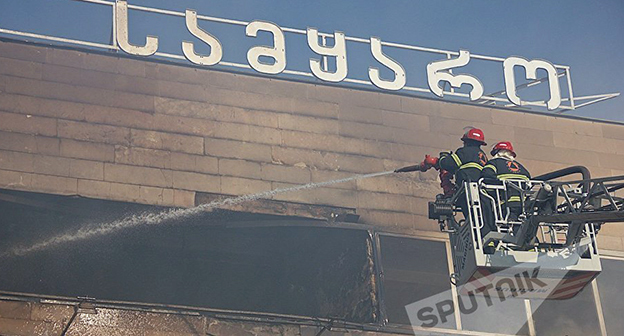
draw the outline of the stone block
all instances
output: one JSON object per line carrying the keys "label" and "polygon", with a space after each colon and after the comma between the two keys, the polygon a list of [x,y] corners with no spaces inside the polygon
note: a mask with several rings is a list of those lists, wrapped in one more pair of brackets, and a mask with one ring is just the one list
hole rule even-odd
{"label": "stone block", "polygon": [[403,96],[399,98],[401,103],[401,111],[403,112],[422,115],[438,116],[445,105],[443,102],[432,99],[424,99],[416,97],[409,97]]}
{"label": "stone block", "polygon": [[27,190],[31,189],[32,185],[32,174],[28,173],[12,171],[4,170],[0,169],[0,187],[2,188],[22,190]]}
{"label": "stone block", "polygon": [[109,90],[115,90],[115,81],[118,76],[111,73],[96,71],[82,69],[74,67],[50,64],[46,64],[43,68],[42,80],[49,82],[53,82],[95,88],[99,88]]}
{"label": "stone block", "polygon": [[339,134],[339,125],[336,121],[332,119],[316,118],[297,115],[289,114],[279,114],[278,121],[280,129],[291,130],[323,134]]}
{"label": "stone block", "polygon": [[30,302],[10,301],[6,301],[2,300],[4,301],[0,301],[0,318],[7,319],[12,319],[29,320],[31,315],[31,308],[32,304]]}
{"label": "stone block", "polygon": [[547,125],[547,120],[550,116],[515,111],[511,111],[502,109],[492,109],[492,122],[494,125],[513,126],[521,128],[532,129],[537,130],[552,131]]}
{"label": "stone block", "polygon": [[356,173],[369,173],[372,171],[384,171],[384,161],[376,158],[352,155],[342,154],[313,150],[309,150],[293,148],[279,147],[273,147],[272,155],[274,162],[293,166],[310,167],[313,169],[339,171],[346,171]]}
{"label": "stone block", "polygon": [[499,111],[482,106],[477,106],[465,104],[461,104],[443,103],[443,106],[437,115],[443,118],[447,118],[456,120],[460,120],[464,122],[470,124],[471,122],[489,125],[493,123],[493,114],[495,114]]}
{"label": "stone block", "polygon": [[117,75],[114,79],[114,89],[118,91],[124,92],[128,92],[145,95],[154,96],[158,96],[160,92],[159,82],[147,78],[141,77],[121,75]]}
{"label": "stone block", "polygon": [[610,138],[624,140],[624,125],[618,124],[602,124],[602,132],[604,137],[606,138]]}
{"label": "stone block", "polygon": [[56,138],[37,136],[33,136],[37,153],[49,155],[56,155],[56,156],[60,155],[60,139]]}
{"label": "stone block", "polygon": [[243,160],[231,159],[224,159],[219,159],[219,174],[224,175],[257,179],[262,179],[261,163],[256,162]]}
{"label": "stone block", "polygon": [[[514,135],[513,137],[515,140],[514,144],[517,143],[523,143],[539,145],[544,146],[555,146],[555,142],[553,132],[551,131],[534,129],[530,128],[525,128],[515,127],[513,131]],[[495,142],[490,141],[493,145]],[[521,156],[520,152],[517,154]]]}
{"label": "stone block", "polygon": [[349,142],[353,143],[358,141],[348,141],[352,139],[345,138],[335,135],[290,131],[282,131],[282,145],[286,147],[290,147],[316,150],[341,153],[339,152],[345,152],[353,154],[361,154],[355,146],[350,146],[345,142]]}
{"label": "stone block", "polygon": [[401,95],[393,93],[387,92],[379,92],[379,105],[380,109],[388,111],[393,111],[402,112]]}
{"label": "stone block", "polygon": [[104,164],[105,163],[101,162],[82,160],[71,159],[69,169],[70,169],[69,176],[81,179],[102,180],[104,179]]}
{"label": "stone block", "polygon": [[233,123],[215,122],[213,127],[212,127],[201,134],[207,137],[211,137],[258,143],[273,145],[277,145],[281,143],[281,137],[279,129]]}
{"label": "stone block", "polygon": [[141,198],[141,192],[140,190],[141,186],[128,184],[118,183],[110,183],[110,191],[109,198],[115,200],[123,200],[133,202],[138,202]]}
{"label": "stone block", "polygon": [[233,195],[237,196],[246,195],[269,191],[271,190],[271,183],[266,181],[242,178],[239,177],[221,176],[221,193],[228,195]]}
{"label": "stone block", "polygon": [[196,193],[193,191],[180,190],[174,189],[174,204],[175,206],[184,207],[188,208],[196,205],[195,201],[195,197]]}
{"label": "stone block", "polygon": [[40,98],[13,94],[2,93],[0,96],[0,110],[15,113],[29,115],[27,114],[45,117],[67,119],[81,121],[85,121],[85,111],[91,111],[95,106],[88,107],[87,105],[78,103],[66,102],[58,100]]}
{"label": "stone block", "polygon": [[272,158],[271,151],[271,146],[237,141],[209,138],[205,138],[205,154],[208,155],[221,158],[228,158],[241,159],[262,162],[271,162]]}
{"label": "stone block", "polygon": [[553,132],[554,140],[554,144],[556,147],[567,148],[611,154],[616,152],[615,143],[610,142],[601,137],[588,136],[570,133],[565,133]]}
{"label": "stone block", "polygon": [[174,193],[172,189],[157,188],[155,187],[139,186],[139,196],[138,201],[141,203],[155,205],[160,205],[167,206],[174,205]]}
{"label": "stone block", "polygon": [[186,190],[195,191],[211,192],[216,193],[220,192],[220,181],[219,176],[195,173],[189,172],[173,171],[173,187],[177,189],[182,189]]}
{"label": "stone block", "polygon": [[170,155],[170,166],[172,170],[190,171],[210,174],[214,174],[218,173],[219,168],[218,163],[218,159],[213,157],[198,155],[193,155],[181,153],[171,152]]}
{"label": "stone block", "polygon": [[154,103],[153,96],[142,95],[131,93],[107,90],[98,88],[92,88],[52,82],[46,82],[35,80],[15,77],[11,77],[11,80],[6,83],[6,92],[16,94],[45,98],[55,99],[73,102],[132,109],[142,111],[153,112],[154,108]]}
{"label": "stone block", "polygon": [[381,110],[382,118],[382,122],[384,126],[407,129],[413,131],[430,131],[429,116],[410,113],[405,113],[393,111]]}
{"label": "stone block", "polygon": [[115,163],[137,166],[143,166],[159,168],[170,169],[173,161],[171,158],[172,153],[168,151],[136,147],[115,146]]}
{"label": "stone block", "polygon": [[403,130],[380,125],[354,122],[342,121],[339,124],[340,127],[339,134],[343,136],[368,139],[380,141],[387,141],[392,142],[395,140],[394,133],[398,131],[403,131]]}
{"label": "stone block", "polygon": [[0,150],[0,169],[16,171],[21,172],[33,172],[34,168],[34,158],[32,154],[19,152],[8,151]]}
{"label": "stone block", "polygon": [[14,132],[31,134],[49,136],[57,136],[57,119],[46,118],[29,115],[16,114],[12,113],[0,112],[0,120],[3,120],[0,124],[0,130]]}
{"label": "stone block", "polygon": [[25,60],[34,62],[41,63],[45,62],[47,54],[48,48],[43,48],[31,45],[20,43],[8,42],[0,42],[0,56],[13,59],[20,60]]}
{"label": "stone block", "polygon": [[181,99],[193,101],[205,102],[210,95],[206,88],[200,85],[182,83],[178,82],[162,81],[158,82],[161,97],[165,97],[177,99]]}
{"label": "stone block", "polygon": [[352,121],[362,123],[375,124],[379,125],[383,124],[383,118],[382,111],[378,109],[367,107],[352,105],[345,104],[341,104],[339,111],[339,119],[346,121]]}
{"label": "stone block", "polygon": [[106,162],[115,162],[115,147],[111,145],[96,143],[71,140],[72,139],[60,139],[60,155],[66,157],[83,159]]}
{"label": "stone block", "polygon": [[[316,188],[293,192],[279,193],[273,196],[274,200],[286,201],[318,205],[327,205],[337,207],[357,208],[357,192],[353,190],[330,188],[322,188]],[[273,182],[272,186],[272,190],[294,187],[298,186],[289,183]]]}
{"label": "stone block", "polygon": [[33,161],[34,172],[40,174],[70,177],[70,163],[71,159],[64,158],[60,157],[47,156],[39,155],[35,155]]}
{"label": "stone block", "polygon": [[363,209],[386,210],[408,213],[412,213],[412,197],[403,195],[363,191],[359,191],[357,195],[357,209]]}
{"label": "stone block", "polygon": [[546,119],[545,120],[545,125],[551,130],[555,132],[565,133],[569,133],[588,136],[603,137],[603,132],[602,123],[583,120],[577,120],[569,118],[563,117],[551,117]]}
{"label": "stone block", "polygon": [[591,161],[594,162],[599,162],[601,167],[604,168],[621,169],[623,165],[624,161],[624,155],[617,155],[613,154],[609,155],[603,155],[599,155],[599,156],[597,161]]}
{"label": "stone block", "polygon": [[76,140],[101,143],[126,145],[129,144],[130,138],[130,129],[128,128],[105,125],[71,121],[67,120],[58,120],[58,137]]}
{"label": "stone block", "polygon": [[266,164],[262,164],[261,169],[261,179],[268,181],[284,182],[300,184],[305,184],[310,183],[311,179],[310,170],[307,168],[291,166],[282,165]]}
{"label": "stone block", "polygon": [[51,65],[56,65],[78,67],[84,67],[85,59],[89,58],[90,54],[83,52],[75,50],[71,50],[52,48],[47,48],[47,56],[45,62],[48,66]]}
{"label": "stone block", "polygon": [[149,186],[166,187],[172,187],[173,181],[172,171],[163,169],[140,167],[126,165],[106,163],[104,167],[104,180],[106,181],[124,183]]}
{"label": "stone block", "polygon": [[45,175],[37,174],[33,174],[31,180],[32,185],[37,191],[46,192],[50,192],[56,194],[69,195],[73,195],[77,194],[77,179],[57,176]]}
{"label": "stone block", "polygon": [[0,149],[31,153],[40,153],[58,155],[59,153],[59,139],[53,138],[36,136],[19,133],[5,132],[0,131]]}
{"label": "stone block", "polygon": [[156,149],[159,149],[192,154],[204,154],[204,140],[200,137],[177,134],[143,130],[132,129],[130,135],[131,136],[130,141],[133,146]]}
{"label": "stone block", "polygon": [[107,199],[111,197],[111,188],[112,182],[97,181],[80,179],[78,181],[78,195],[103,199]]}
{"label": "stone block", "polygon": [[311,100],[297,99],[291,100],[291,106],[288,110],[284,111],[281,108],[276,111],[289,112],[294,114],[325,118],[338,118],[339,114],[339,107],[337,104],[322,102]]}
{"label": "stone block", "polygon": [[0,57],[0,74],[18,77],[30,78],[35,79],[42,79],[42,64],[36,62]]}

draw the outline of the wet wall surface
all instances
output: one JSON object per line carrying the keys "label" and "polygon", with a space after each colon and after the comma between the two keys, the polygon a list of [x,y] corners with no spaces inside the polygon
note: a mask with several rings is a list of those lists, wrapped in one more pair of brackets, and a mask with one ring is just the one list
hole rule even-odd
{"label": "wet wall surface", "polygon": [[[25,255],[0,258],[0,290],[71,297],[86,296],[98,299],[157,303],[335,318],[358,322],[373,322],[377,314],[372,279],[373,269],[370,243],[367,231],[313,227],[256,227],[234,228],[224,227],[238,221],[250,222],[262,220],[264,224],[279,220],[272,216],[229,213],[208,213],[195,218],[147,227],[125,229],[112,234],[69,243]],[[18,245],[27,245],[55,235],[141,211],[155,211],[155,208],[124,203],[11,192],[20,197],[51,205],[58,211],[5,201],[0,201],[0,252]]]}

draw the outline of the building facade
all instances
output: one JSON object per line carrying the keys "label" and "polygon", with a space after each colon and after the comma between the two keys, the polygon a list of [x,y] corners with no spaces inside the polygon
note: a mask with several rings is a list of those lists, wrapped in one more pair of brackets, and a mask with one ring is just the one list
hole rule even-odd
{"label": "building facade", "polygon": [[[226,72],[122,55],[5,40],[0,45],[0,229],[3,249],[40,241],[92,224],[114,222],[137,213],[195,206],[232,197],[384,171],[420,162],[424,156],[458,148],[463,127],[471,125],[483,129],[488,143],[511,141],[523,163],[536,175],[575,165],[587,166],[594,177],[624,175],[624,124],[421,98],[403,95]],[[0,289],[0,335],[57,335],[71,322],[67,335],[146,335],[365,334],[412,334],[404,307],[411,302],[451,289],[448,238],[427,215],[427,204],[439,191],[437,174],[429,172],[359,179],[307,190],[281,193],[248,202],[218,204],[196,218],[174,218],[154,225],[134,226],[78,238],[63,238],[59,244],[3,259]],[[529,302],[520,302],[507,318],[529,318],[519,335],[624,334],[624,325],[618,315],[624,301],[617,285],[624,270],[624,225],[603,226],[598,236],[604,272],[575,299],[546,302],[531,314]],[[452,313],[449,328],[415,329],[422,334],[516,334],[498,320]]]}

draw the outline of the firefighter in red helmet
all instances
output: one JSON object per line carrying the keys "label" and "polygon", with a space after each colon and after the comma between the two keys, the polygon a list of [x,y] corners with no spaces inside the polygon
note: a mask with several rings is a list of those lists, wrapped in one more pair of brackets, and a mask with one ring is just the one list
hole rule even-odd
{"label": "firefighter in red helmet", "polygon": [[464,134],[461,139],[464,145],[454,152],[440,153],[439,165],[441,169],[445,170],[455,175],[455,182],[457,186],[462,186],[464,182],[471,181],[475,182],[479,180],[483,168],[488,160],[486,154],[481,150],[481,146],[486,145],[484,134],[480,129],[472,127],[467,127]]}
{"label": "firefighter in red helmet", "polygon": [[451,176],[455,175],[455,185],[460,186],[467,181],[478,181],[481,175],[481,171],[487,160],[486,154],[481,150],[481,146],[486,145],[483,131],[477,128],[467,126],[461,139],[464,144],[454,152],[441,152],[439,158],[432,157],[427,154],[424,160],[421,164],[402,168],[395,170],[395,172],[426,171],[431,168],[440,170],[441,185],[446,196],[452,195],[454,191],[454,187],[450,180]]}
{"label": "firefighter in red helmet", "polygon": [[[481,175],[486,183],[490,183],[493,181],[503,181],[507,180],[524,181],[529,181],[531,177],[530,173],[521,163],[516,160],[516,154],[511,142],[503,141],[494,145],[491,151],[492,159],[490,159],[484,167]],[[522,205],[521,195],[520,191],[509,186],[506,193],[501,201],[505,207],[509,212],[509,219],[515,221],[522,212],[521,203]],[[491,230],[495,230],[496,227],[493,218],[485,220],[487,228],[482,232],[482,236]],[[523,182],[517,182],[518,185]],[[517,185],[521,188],[523,186]]]}

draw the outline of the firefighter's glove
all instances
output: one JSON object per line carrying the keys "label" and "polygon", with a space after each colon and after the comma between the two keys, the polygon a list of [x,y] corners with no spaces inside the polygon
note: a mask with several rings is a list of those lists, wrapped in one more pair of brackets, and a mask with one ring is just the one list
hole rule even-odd
{"label": "firefighter's glove", "polygon": [[439,169],[439,160],[437,157],[433,157],[429,155],[425,155],[425,158],[422,164],[422,166],[429,168],[432,168]]}

